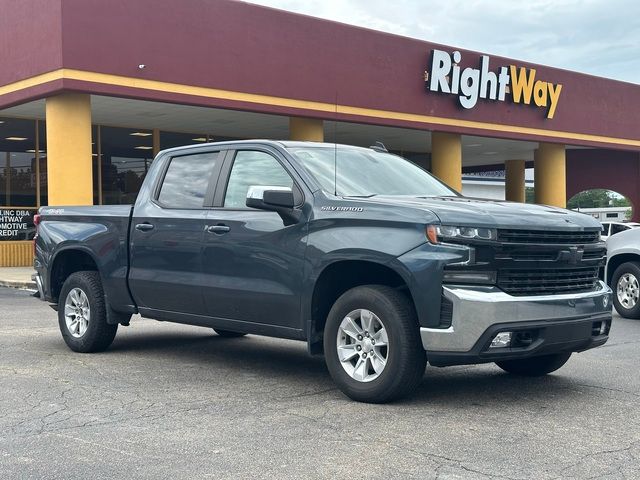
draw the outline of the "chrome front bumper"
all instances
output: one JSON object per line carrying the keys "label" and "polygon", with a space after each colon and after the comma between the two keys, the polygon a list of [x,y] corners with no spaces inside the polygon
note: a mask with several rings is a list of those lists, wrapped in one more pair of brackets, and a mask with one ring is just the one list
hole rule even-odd
{"label": "chrome front bumper", "polygon": [[443,295],[453,303],[453,313],[451,327],[446,329],[430,328],[420,328],[421,340],[425,350],[433,352],[470,352],[489,328],[504,323],[512,324],[522,322],[556,323],[566,321],[587,320],[611,313],[611,290],[604,282],[600,281],[598,290],[584,293],[542,296],[511,296],[495,287],[471,286],[443,286]]}

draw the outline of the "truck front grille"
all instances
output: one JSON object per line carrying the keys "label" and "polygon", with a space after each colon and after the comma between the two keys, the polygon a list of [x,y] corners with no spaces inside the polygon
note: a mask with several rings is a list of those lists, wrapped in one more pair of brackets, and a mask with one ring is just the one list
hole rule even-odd
{"label": "truck front grille", "polygon": [[497,286],[507,293],[515,296],[534,295],[543,295],[585,292],[594,290],[598,282],[599,267],[580,267],[582,268],[546,269],[502,269],[498,271]]}
{"label": "truck front grille", "polygon": [[548,244],[571,244],[576,245],[583,244],[598,243],[600,236],[600,232],[596,231],[578,231],[574,232],[568,231],[551,231],[529,230],[501,229],[498,232],[498,242],[503,243]]}

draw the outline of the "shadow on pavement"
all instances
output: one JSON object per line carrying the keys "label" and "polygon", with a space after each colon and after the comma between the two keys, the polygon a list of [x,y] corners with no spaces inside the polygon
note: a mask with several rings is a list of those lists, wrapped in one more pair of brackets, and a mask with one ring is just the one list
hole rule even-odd
{"label": "shadow on pavement", "polygon": [[[151,364],[166,364],[170,362],[195,364],[213,372],[232,374],[251,372],[256,375],[269,377],[273,380],[291,382],[293,387],[307,386],[311,383],[320,389],[330,390],[334,385],[326,369],[323,357],[308,355],[305,342],[288,341],[251,335],[238,338],[222,338],[213,333],[201,335],[200,332],[148,332],[118,337],[111,348],[102,355],[133,355],[139,359],[144,357]],[[553,395],[580,395],[571,379],[560,372],[545,377],[533,378],[519,377],[507,374],[492,365],[440,368],[428,366],[421,385],[411,397],[397,404],[423,404],[449,406],[456,403],[481,406],[495,404],[496,400],[507,402],[518,402],[547,403]],[[327,391],[324,396],[345,398],[337,391]],[[154,372],[161,375],[161,370]]]}

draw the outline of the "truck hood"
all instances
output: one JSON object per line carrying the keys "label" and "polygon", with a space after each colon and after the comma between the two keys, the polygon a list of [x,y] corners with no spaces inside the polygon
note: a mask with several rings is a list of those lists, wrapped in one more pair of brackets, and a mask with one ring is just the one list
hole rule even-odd
{"label": "truck hood", "polygon": [[463,197],[448,196],[442,197],[377,196],[376,196],[361,200],[372,203],[401,206],[429,211],[436,215],[443,224],[497,228],[531,229],[548,230],[566,230],[601,229],[600,223],[590,216],[557,207]]}

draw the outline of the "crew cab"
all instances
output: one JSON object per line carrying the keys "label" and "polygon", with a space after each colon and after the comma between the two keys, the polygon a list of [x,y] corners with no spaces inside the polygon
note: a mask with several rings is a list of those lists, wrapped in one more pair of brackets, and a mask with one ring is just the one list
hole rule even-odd
{"label": "crew cab", "polygon": [[128,325],[133,314],[153,319],[209,327],[223,337],[257,334],[306,341],[310,354],[323,354],[332,379],[345,394],[358,401],[385,402],[407,395],[421,383],[426,364],[441,366],[494,362],[506,372],[522,375],[544,375],[561,367],[571,355],[606,343],[611,323],[611,290],[597,277],[607,257],[599,223],[589,216],[554,207],[465,198],[414,164],[377,147],[368,148],[318,143],[255,140],[226,142],[176,148],[158,153],[132,206],[46,206],[39,211],[35,266],[40,296],[55,307],[63,340],[76,352],[97,352],[110,347],[119,325]]}

